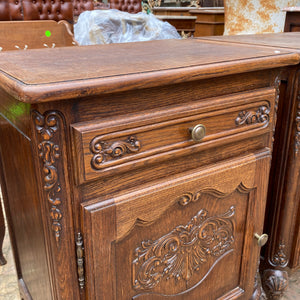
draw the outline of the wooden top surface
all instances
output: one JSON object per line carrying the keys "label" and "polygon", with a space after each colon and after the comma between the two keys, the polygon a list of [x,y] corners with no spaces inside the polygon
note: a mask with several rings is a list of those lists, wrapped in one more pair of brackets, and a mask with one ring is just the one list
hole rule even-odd
{"label": "wooden top surface", "polygon": [[152,8],[154,12],[157,11],[183,11],[185,12],[191,10],[196,9],[196,7],[155,7],[153,8]]}
{"label": "wooden top surface", "polygon": [[195,9],[190,11],[190,13],[195,14],[215,14],[213,15],[218,14],[224,14],[224,9],[218,8],[220,9]]}
{"label": "wooden top surface", "polygon": [[0,53],[0,86],[16,98],[25,102],[41,102],[114,92],[172,84],[200,79],[209,78],[299,63],[299,54],[283,51],[279,52],[272,49],[227,43],[223,44],[195,39],[186,40],[166,40],[132,43],[46,49],[36,49],[24,51],[9,51]]}
{"label": "wooden top surface", "polygon": [[198,18],[195,16],[178,16],[170,15],[172,16],[168,15],[156,15],[155,17],[162,20],[195,20]]}
{"label": "wooden top surface", "polygon": [[296,51],[300,51],[300,32],[286,32],[284,33],[278,33],[247,35],[238,35],[218,36],[202,37],[199,39],[210,40],[214,40],[224,42],[224,41],[229,42],[249,44],[254,45],[269,46],[273,47],[284,48],[288,50]]}

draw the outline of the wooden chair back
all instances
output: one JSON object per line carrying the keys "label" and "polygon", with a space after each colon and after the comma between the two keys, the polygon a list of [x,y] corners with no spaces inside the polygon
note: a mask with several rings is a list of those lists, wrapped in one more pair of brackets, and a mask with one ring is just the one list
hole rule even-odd
{"label": "wooden chair back", "polygon": [[41,21],[6,21],[0,22],[0,46],[1,51],[12,50],[21,50],[43,48],[50,47],[48,48],[71,46],[78,45],[75,41],[73,35],[67,22],[65,21],[56,22],[51,20]]}

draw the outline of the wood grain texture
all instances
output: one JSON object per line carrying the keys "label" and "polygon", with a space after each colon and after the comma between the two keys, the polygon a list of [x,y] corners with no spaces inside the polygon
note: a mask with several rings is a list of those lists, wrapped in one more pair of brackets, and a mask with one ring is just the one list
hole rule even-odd
{"label": "wood grain texture", "polygon": [[274,47],[280,49],[292,50],[297,52],[300,46],[299,41],[300,33],[296,32],[287,32],[283,33],[278,33],[260,34],[250,35],[252,34],[242,35],[223,36],[209,37],[204,37],[200,40],[210,40],[219,41],[223,43],[225,41],[240,44],[248,44],[254,46],[261,46]]}
{"label": "wood grain texture", "polygon": [[[217,45],[212,49],[210,42],[194,40],[163,40],[134,44],[130,43],[76,47],[72,47],[67,50],[61,48],[51,49],[36,49],[24,52],[7,52],[0,56],[0,63],[1,69],[0,78],[3,83],[3,88],[18,99],[25,102],[41,102],[115,92],[151,87],[222,76],[233,74],[237,72],[237,64],[239,73],[259,70],[292,64],[296,64],[299,60],[299,56],[294,53],[276,53],[267,49],[243,46],[237,48],[233,45]],[[47,62],[41,69],[38,61],[43,61],[47,56]],[[118,54],[119,60],[115,61],[115,50]],[[220,60],[220,50],[223,54]],[[173,49],[170,54],[169,49]]]}

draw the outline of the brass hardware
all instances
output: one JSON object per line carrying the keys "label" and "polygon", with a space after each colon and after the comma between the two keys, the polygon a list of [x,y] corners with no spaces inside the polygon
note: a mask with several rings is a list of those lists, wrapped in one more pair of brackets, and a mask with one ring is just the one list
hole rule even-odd
{"label": "brass hardware", "polygon": [[206,129],[204,125],[200,124],[197,125],[192,128],[189,128],[190,134],[191,132],[191,137],[195,142],[199,142],[200,141],[204,138],[206,131]]}
{"label": "brass hardware", "polygon": [[260,234],[255,233],[254,235],[257,240],[258,240],[257,242],[259,247],[262,247],[263,246],[267,243],[268,239],[268,235],[266,234],[258,235]]}
{"label": "brass hardware", "polygon": [[77,234],[76,243],[76,247],[77,265],[78,279],[79,285],[81,290],[83,290],[85,286],[85,282],[84,263],[84,252],[83,241],[81,233],[79,233]]}

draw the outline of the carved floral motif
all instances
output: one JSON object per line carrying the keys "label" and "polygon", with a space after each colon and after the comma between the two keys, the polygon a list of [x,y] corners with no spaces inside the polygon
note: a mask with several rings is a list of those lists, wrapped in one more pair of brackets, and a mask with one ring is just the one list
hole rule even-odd
{"label": "carved floral motif", "polygon": [[288,277],[287,272],[278,270],[277,270],[268,269],[264,271],[263,276],[263,286],[268,296],[268,299],[281,299],[283,294],[286,290],[288,285]]}
{"label": "carved floral motif", "polygon": [[130,153],[134,153],[139,151],[141,147],[140,143],[135,136],[131,136],[125,141],[120,141],[114,142],[110,144],[102,140],[102,137],[96,137],[91,141],[90,146],[90,150],[94,155],[91,160],[91,164],[94,169],[101,169],[101,164],[109,159],[109,157],[113,159],[119,158],[125,155]]}
{"label": "carved floral motif", "polygon": [[57,117],[55,113],[50,113],[45,116],[42,115],[37,112],[34,112],[35,122],[37,132],[41,134],[44,140],[49,140],[57,130],[58,128],[58,124]]}
{"label": "carved floral motif", "polygon": [[273,255],[272,260],[273,264],[276,266],[286,266],[288,262],[288,260],[287,256],[284,251],[285,247],[285,245],[281,243],[280,242],[278,249],[278,251]]}
{"label": "carved floral motif", "polygon": [[231,207],[224,215],[211,217],[206,210],[202,209],[189,221],[187,225],[180,225],[175,228],[169,233],[154,241],[153,240],[143,241],[140,246],[135,251],[135,258],[133,262],[133,287],[137,290],[144,290],[151,289],[160,284],[163,279],[168,280],[172,278],[177,281],[182,280],[188,282],[195,272],[199,271],[202,264],[206,263],[209,257],[219,257],[230,249],[234,241],[234,225],[231,219],[235,212],[235,208]]}
{"label": "carved floral motif", "polygon": [[59,128],[59,117],[58,113],[54,112],[48,112],[43,115],[34,110],[33,115],[36,131],[40,134],[43,139],[38,145],[39,156],[43,162],[44,184],[44,189],[47,195],[46,197],[50,205],[50,210],[49,215],[52,221],[52,229],[54,232],[56,241],[59,242],[60,234],[62,227],[61,225],[62,213],[59,207],[61,203],[60,192],[61,192],[61,188],[59,180],[58,172],[56,164],[60,157],[60,150],[59,146],[55,142],[51,140]]}
{"label": "carved floral motif", "polygon": [[266,106],[261,106],[256,110],[258,111],[241,111],[235,121],[235,124],[238,126],[246,124],[247,125],[259,123],[265,123],[269,121],[269,118],[270,108]]}
{"label": "carved floral motif", "polygon": [[280,88],[281,80],[280,75],[278,75],[275,80],[275,85],[274,85],[276,92],[275,96],[274,113],[273,131],[272,140],[272,149],[273,151],[273,147],[275,138],[275,132],[277,120],[277,116],[279,100],[280,96]]}

